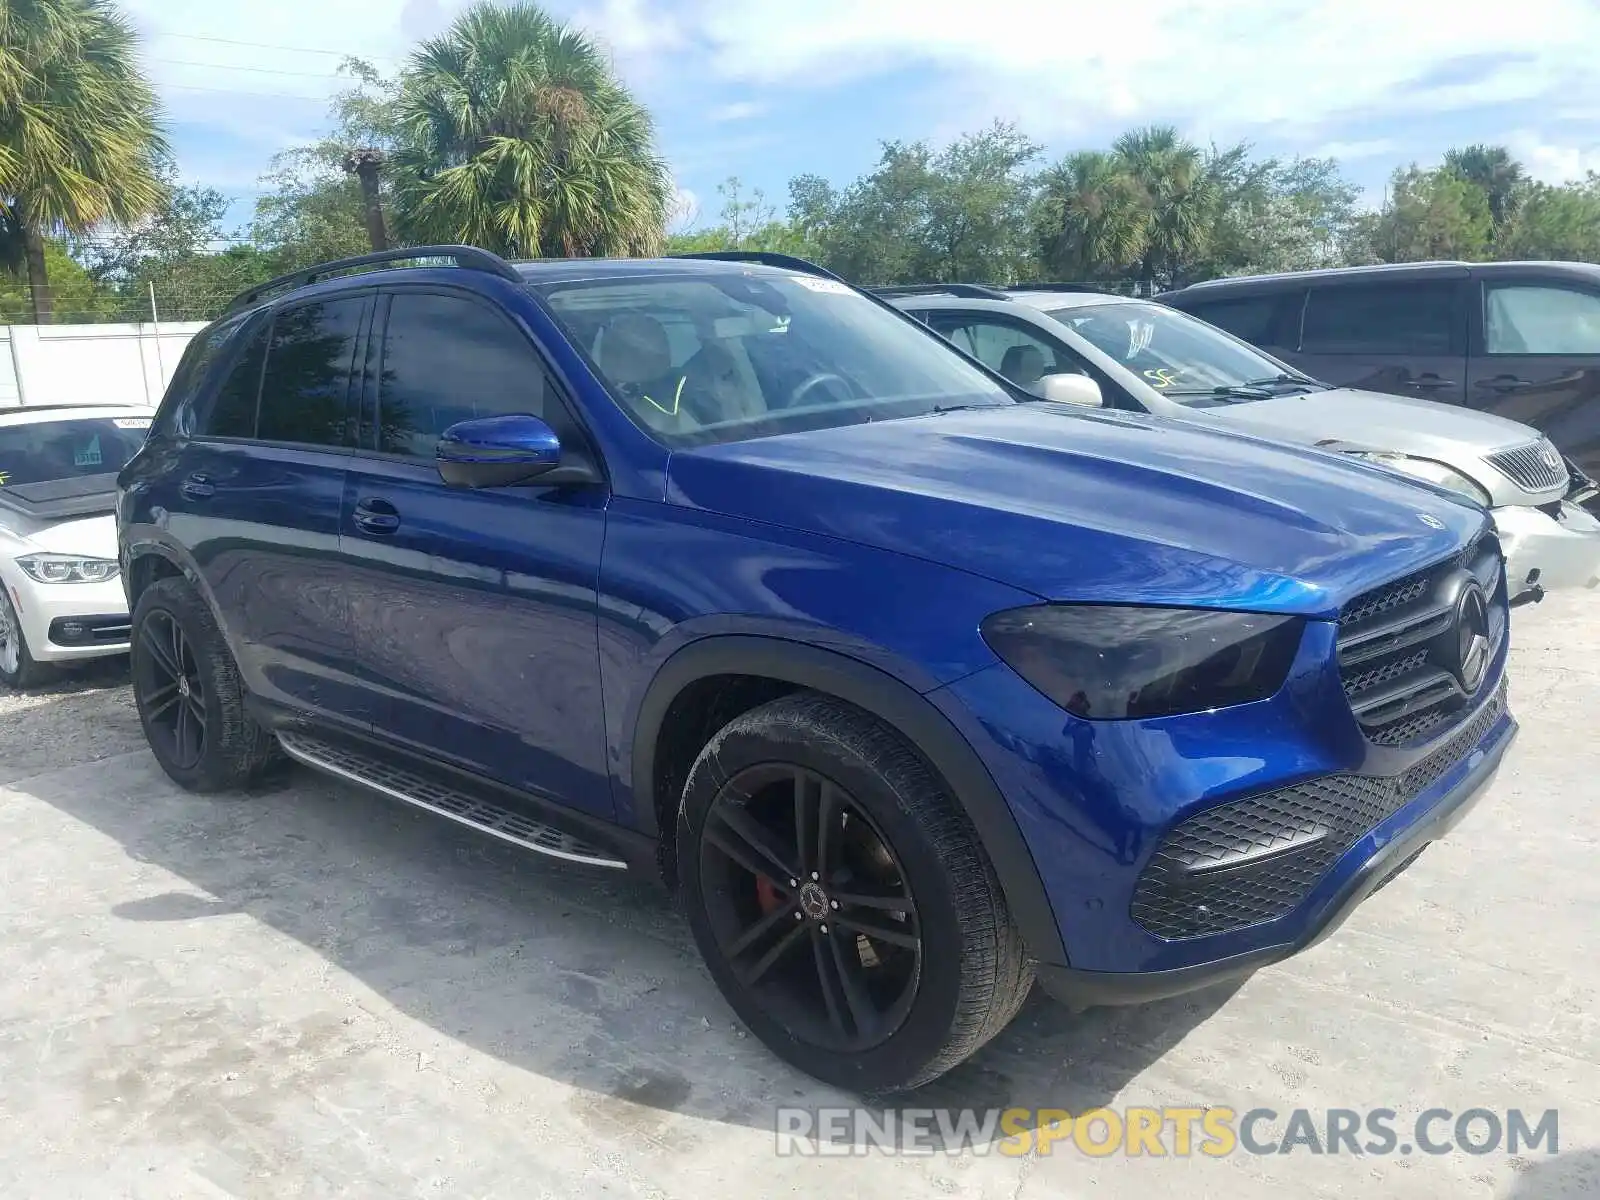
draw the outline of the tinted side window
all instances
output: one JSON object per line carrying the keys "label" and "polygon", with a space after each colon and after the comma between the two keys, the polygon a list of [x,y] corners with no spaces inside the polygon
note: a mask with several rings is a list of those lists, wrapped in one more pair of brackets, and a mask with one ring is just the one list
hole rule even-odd
{"label": "tinted side window", "polygon": [[522,414],[541,416],[560,426],[559,403],[551,401],[542,363],[527,339],[500,314],[482,303],[458,296],[403,292],[394,294],[385,333],[378,411],[378,448],[384,452],[432,458],[439,435],[456,422],[495,415]]}
{"label": "tinted side window", "polygon": [[280,311],[274,320],[262,388],[258,433],[259,439],[325,446],[349,445],[351,423],[347,403],[352,363],[366,297],[350,297],[314,303]]}
{"label": "tinted side window", "polygon": [[219,385],[206,415],[198,424],[197,433],[218,437],[251,438],[255,436],[258,397],[269,328],[266,323],[262,323],[249,335],[240,356]]}
{"label": "tinted side window", "polygon": [[1306,353],[1447,354],[1461,341],[1456,335],[1456,283],[1413,283],[1312,288],[1305,312],[1301,348]]}
{"label": "tinted side window", "polygon": [[1524,285],[1489,287],[1485,311],[1485,346],[1487,354],[1600,354],[1600,296],[1561,287]]}
{"label": "tinted side window", "polygon": [[[1226,300],[1216,300],[1203,303],[1185,303],[1181,308],[1192,315],[1255,345],[1275,344],[1277,316],[1284,299],[1282,295],[1265,295]],[[1299,293],[1294,298],[1298,301]]]}

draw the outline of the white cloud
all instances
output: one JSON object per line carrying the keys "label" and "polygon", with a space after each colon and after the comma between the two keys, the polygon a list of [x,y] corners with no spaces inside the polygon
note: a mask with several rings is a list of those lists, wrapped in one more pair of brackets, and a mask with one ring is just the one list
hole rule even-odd
{"label": "white cloud", "polygon": [[1577,145],[1552,142],[1533,130],[1519,130],[1504,136],[1501,140],[1524,165],[1533,178],[1552,184],[1561,184],[1581,179],[1590,171],[1600,172],[1600,144]]}
{"label": "white cloud", "polygon": [[[1568,102],[1600,93],[1590,59],[1600,35],[1600,11],[1588,0],[1525,0],[1515,5],[1465,5],[1437,0],[1317,0],[1296,6],[1280,0],[1146,0],[1141,6],[1069,5],[1058,0],[884,0],[813,0],[803,5],[696,0],[695,15],[676,21],[678,36],[705,43],[718,76],[742,83],[821,87],[914,65],[937,68],[963,82],[965,94],[991,94],[1043,136],[1072,131],[1090,114],[1127,120],[1195,114],[1210,127],[1230,131],[1274,126],[1305,129],[1343,118],[1459,109],[1558,95]],[[1480,61],[1476,78],[1426,86],[1430,76],[1464,62]]]}
{"label": "white cloud", "polygon": [[1310,157],[1338,159],[1341,163],[1393,155],[1400,150],[1399,142],[1391,137],[1365,140],[1331,141],[1319,146],[1310,152]]}
{"label": "white cloud", "polygon": [[751,101],[741,101],[722,105],[712,109],[707,115],[708,120],[717,123],[723,123],[753,119],[767,113],[767,105]]}
{"label": "white cloud", "polygon": [[668,206],[667,227],[669,232],[679,232],[693,228],[698,222],[700,215],[700,205],[698,196],[694,191],[680,186],[674,181],[672,195]]}

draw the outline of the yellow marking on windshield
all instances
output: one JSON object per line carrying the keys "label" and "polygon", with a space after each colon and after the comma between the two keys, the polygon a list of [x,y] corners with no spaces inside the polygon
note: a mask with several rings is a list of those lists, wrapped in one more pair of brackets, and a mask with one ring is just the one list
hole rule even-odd
{"label": "yellow marking on windshield", "polygon": [[681,395],[686,383],[686,376],[683,376],[678,382],[673,398],[672,405],[670,409],[656,401],[647,394],[643,394],[643,399],[665,414],[674,416],[678,414],[681,402]]}
{"label": "yellow marking on windshield", "polygon": [[1181,372],[1182,368],[1163,368],[1146,369],[1143,373],[1146,378],[1154,383],[1155,388],[1162,389],[1172,387],[1178,382],[1175,376]]}

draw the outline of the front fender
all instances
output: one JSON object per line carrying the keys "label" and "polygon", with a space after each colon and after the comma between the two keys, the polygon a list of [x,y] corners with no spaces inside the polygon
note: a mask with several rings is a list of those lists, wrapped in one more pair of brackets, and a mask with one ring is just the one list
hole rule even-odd
{"label": "front fender", "polygon": [[675,696],[699,679],[728,674],[755,675],[830,694],[877,716],[913,745],[948,784],[971,821],[995,869],[1012,914],[1034,958],[1053,963],[1066,963],[1059,930],[1034,861],[1011,811],[989,773],[963,734],[923,695],[907,683],[861,660],[806,644],[772,637],[716,636],[695,641],[677,650],[660,668],[643,694],[633,720],[630,782],[636,821],[643,833],[658,836],[655,755],[662,724]]}

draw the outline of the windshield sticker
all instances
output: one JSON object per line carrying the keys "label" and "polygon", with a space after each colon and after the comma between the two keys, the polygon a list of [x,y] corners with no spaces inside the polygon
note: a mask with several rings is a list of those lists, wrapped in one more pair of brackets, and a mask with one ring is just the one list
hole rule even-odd
{"label": "windshield sticker", "polygon": [[830,294],[850,295],[854,294],[854,290],[846,284],[835,280],[805,276],[795,278],[795,282],[804,287],[815,292]]}
{"label": "windshield sticker", "polygon": [[151,424],[151,418],[141,417],[137,418],[114,418],[113,423],[116,428],[133,430],[148,429]]}
{"label": "windshield sticker", "polygon": [[100,439],[97,434],[86,447],[74,453],[74,465],[78,467],[95,466],[104,464],[100,443]]}

